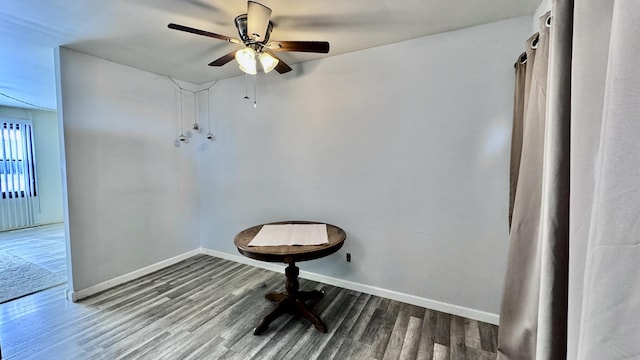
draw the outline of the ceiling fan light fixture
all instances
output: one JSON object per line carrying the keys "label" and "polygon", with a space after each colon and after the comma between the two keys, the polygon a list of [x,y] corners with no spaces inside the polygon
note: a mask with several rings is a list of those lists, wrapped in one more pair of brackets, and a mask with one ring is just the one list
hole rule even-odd
{"label": "ceiling fan light fixture", "polygon": [[235,58],[239,65],[239,68],[244,72],[253,75],[257,74],[256,65],[256,54],[254,50],[248,47],[238,50],[235,54]]}
{"label": "ceiling fan light fixture", "polygon": [[278,65],[279,62],[280,61],[269,54],[264,52],[259,55],[259,59],[265,73],[269,73],[271,71]]}

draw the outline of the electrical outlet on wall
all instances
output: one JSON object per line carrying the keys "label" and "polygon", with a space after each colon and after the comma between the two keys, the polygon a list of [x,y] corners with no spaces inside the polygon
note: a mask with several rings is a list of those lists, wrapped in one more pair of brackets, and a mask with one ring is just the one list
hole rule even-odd
{"label": "electrical outlet on wall", "polygon": [[347,262],[351,262],[351,255],[350,253],[346,253],[346,260]]}

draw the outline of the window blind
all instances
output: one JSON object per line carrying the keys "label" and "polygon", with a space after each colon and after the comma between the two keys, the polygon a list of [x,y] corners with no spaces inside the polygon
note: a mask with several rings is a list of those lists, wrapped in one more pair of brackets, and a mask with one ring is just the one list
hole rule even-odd
{"label": "window blind", "polygon": [[0,230],[6,230],[36,225],[35,215],[37,190],[35,156],[32,123],[28,120],[14,120],[0,119],[0,191],[1,195],[0,202]]}

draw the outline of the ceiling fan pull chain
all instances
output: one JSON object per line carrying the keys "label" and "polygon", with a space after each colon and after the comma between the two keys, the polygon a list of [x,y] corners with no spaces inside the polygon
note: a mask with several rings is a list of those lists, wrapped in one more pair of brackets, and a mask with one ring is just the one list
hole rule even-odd
{"label": "ceiling fan pull chain", "polygon": [[245,73],[245,94],[244,99],[251,99],[248,96],[248,75],[249,74]]}
{"label": "ceiling fan pull chain", "polygon": [[257,108],[257,74],[255,74],[254,76],[253,74],[254,80],[254,100],[253,107],[256,108]]}

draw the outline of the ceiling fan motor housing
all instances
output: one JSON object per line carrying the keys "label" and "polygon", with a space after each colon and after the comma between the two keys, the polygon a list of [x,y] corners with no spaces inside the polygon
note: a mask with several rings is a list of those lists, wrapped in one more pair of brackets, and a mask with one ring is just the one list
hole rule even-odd
{"label": "ceiling fan motor housing", "polygon": [[248,20],[247,14],[241,14],[235,18],[235,24],[238,30],[239,35],[241,40],[247,45],[254,43],[259,43],[266,44],[270,38],[270,34],[273,28],[273,24],[270,20],[269,22],[264,35],[260,41],[257,41],[251,38],[248,33]]}

